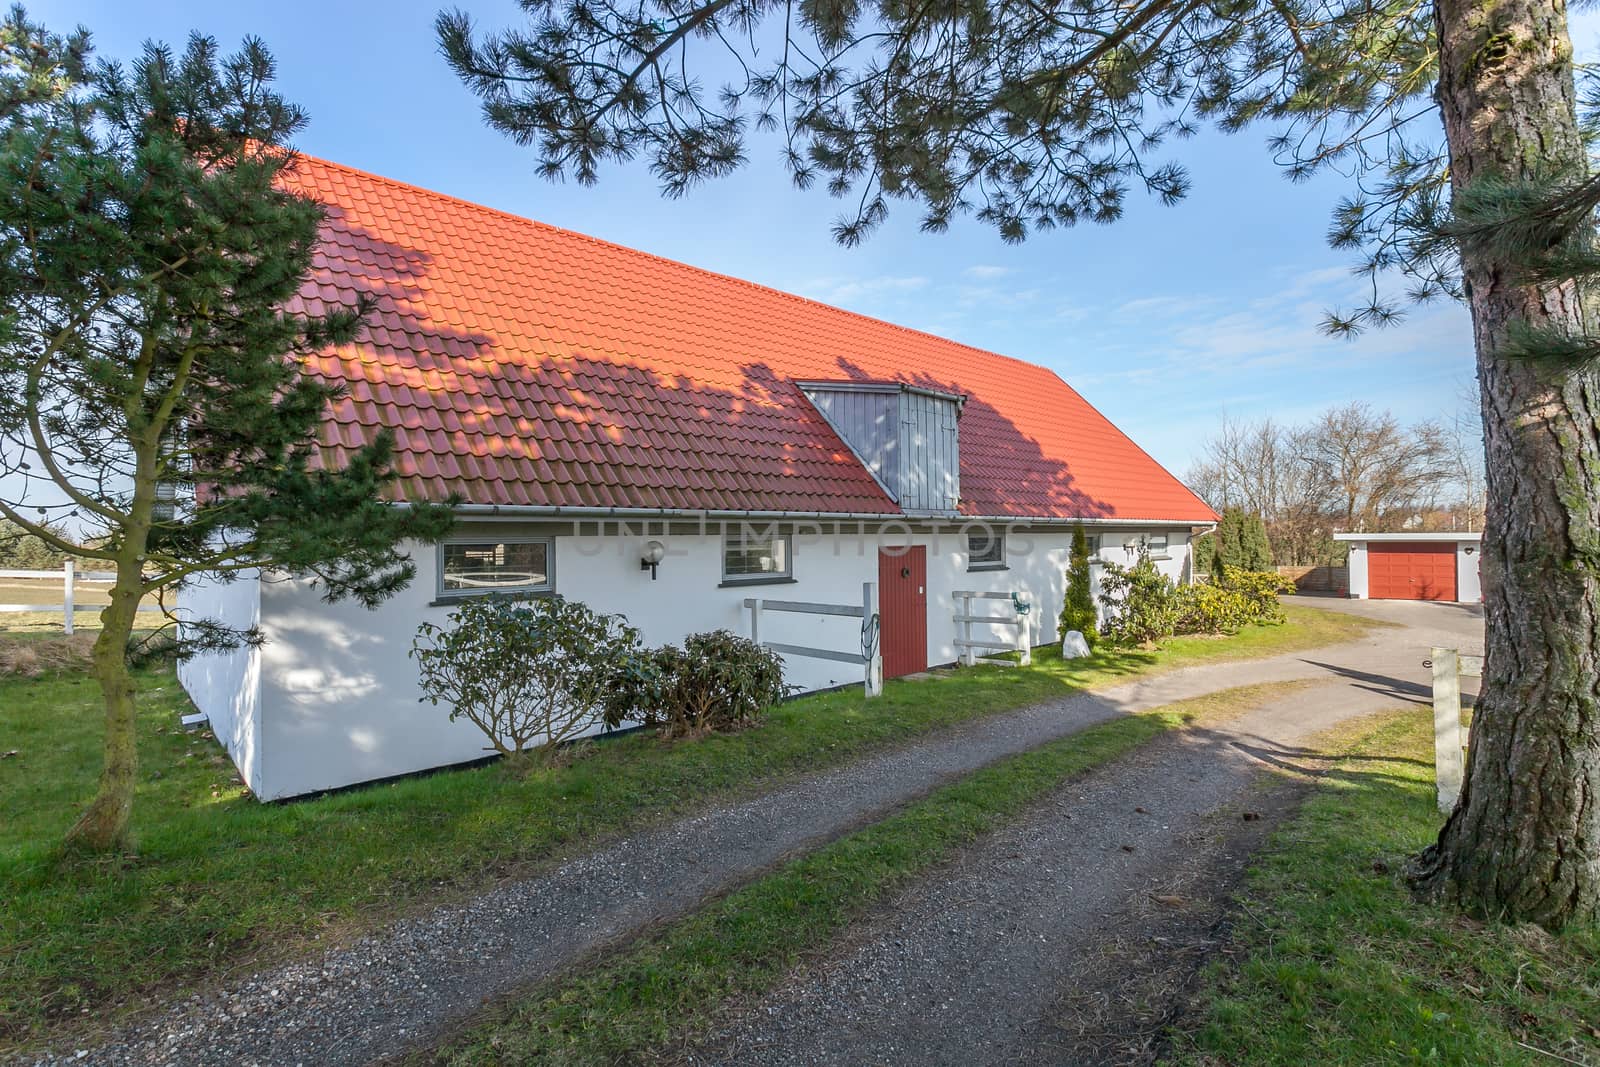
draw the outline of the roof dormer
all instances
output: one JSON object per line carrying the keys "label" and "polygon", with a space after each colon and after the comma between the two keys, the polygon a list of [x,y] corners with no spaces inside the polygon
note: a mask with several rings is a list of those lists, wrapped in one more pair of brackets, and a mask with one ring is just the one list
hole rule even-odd
{"label": "roof dormer", "polygon": [[892,382],[850,381],[803,381],[797,383],[810,402],[905,513],[940,514],[956,512],[960,498],[959,422],[966,396]]}

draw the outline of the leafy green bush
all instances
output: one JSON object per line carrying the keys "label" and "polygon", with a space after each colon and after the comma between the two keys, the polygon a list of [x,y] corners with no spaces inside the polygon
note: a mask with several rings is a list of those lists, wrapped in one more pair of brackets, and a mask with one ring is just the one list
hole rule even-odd
{"label": "leafy green bush", "polygon": [[1107,609],[1107,619],[1102,634],[1113,643],[1123,645],[1148,645],[1174,635],[1178,613],[1177,591],[1171,580],[1161,573],[1146,553],[1142,552],[1132,568],[1105,562],[1101,582],[1102,590],[1101,599]]}
{"label": "leafy green bush", "polygon": [[1292,583],[1274,573],[1225,570],[1221,576],[1214,576],[1210,581],[1177,588],[1175,595],[1176,611],[1175,634],[1235,634],[1245,625],[1281,623],[1285,617],[1278,599],[1278,593],[1292,590]]}
{"label": "leafy green bush", "polygon": [[1088,645],[1093,648],[1099,639],[1096,608],[1091,584],[1089,547],[1085,532],[1081,524],[1074,531],[1066,580],[1065,600],[1060,616],[1058,632],[1062,635],[1075,630],[1082,633]]}
{"label": "leafy green bush", "polygon": [[612,728],[627,722],[660,727],[667,736],[691,736],[736,730],[754,724],[762,712],[787,696],[782,660],[776,653],[726,630],[690,635],[681,646],[665,645],[619,663],[615,669],[605,703],[605,720]]}
{"label": "leafy green bush", "polygon": [[1247,602],[1250,617],[1248,621],[1259,624],[1283,622],[1285,617],[1278,597],[1283,594],[1295,592],[1293,581],[1272,571],[1247,571],[1230,569],[1219,576],[1214,576],[1213,581],[1222,587],[1238,594]]}
{"label": "leafy green bush", "polygon": [[1179,587],[1176,591],[1177,613],[1175,623],[1175,634],[1234,634],[1251,621],[1250,605],[1242,595],[1235,591],[1208,582]]}
{"label": "leafy green bush", "polygon": [[581,603],[557,597],[525,599],[478,597],[466,600],[448,615],[448,627],[421,624],[410,653],[419,663],[423,700],[449,706],[451,721],[464,716],[487,735],[490,750],[516,758],[537,747],[552,757],[558,744],[576,738],[600,723],[602,709],[619,664],[633,662],[639,646],[639,634],[622,616],[598,613]]}

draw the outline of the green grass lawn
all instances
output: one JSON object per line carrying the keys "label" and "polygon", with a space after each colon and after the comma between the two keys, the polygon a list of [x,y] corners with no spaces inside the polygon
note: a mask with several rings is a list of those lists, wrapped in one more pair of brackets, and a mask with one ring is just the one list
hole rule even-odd
{"label": "green grass lawn", "polygon": [[1110,761],[1169,729],[1219,722],[1306,684],[1289,682],[1232,689],[1107,722],[989,766],[875,824],[848,835],[740,889],[580,974],[556,979],[487,1012],[441,1046],[415,1054],[413,1061],[464,1065],[537,1063],[595,1065],[652,1060],[649,1051],[669,1046],[680,1051],[700,1038],[730,1002],[742,1002],[767,990],[809,952],[822,948],[843,928],[892,891],[947,859],[954,851],[1090,769]]}
{"label": "green grass lawn", "polygon": [[495,766],[441,773],[291,804],[261,805],[244,796],[231,764],[210,739],[180,731],[176,720],[188,707],[170,669],[140,674],[142,776],[134,816],[137,856],[96,862],[61,859],[56,844],[93,791],[99,756],[98,696],[91,680],[78,674],[32,679],[0,678],[0,754],[0,804],[0,1045],[14,1044],[93,1009],[303,950],[308,942],[389,920],[399,912],[448,898],[631,826],[674,816],[706,802],[957,723],[1137,675],[1199,663],[1261,656],[1355,639],[1375,624],[1355,616],[1291,607],[1288,625],[1251,629],[1234,639],[1178,638],[1161,652],[1111,651],[1073,662],[1043,650],[1029,671],[986,666],[922,682],[889,682],[884,697],[867,703],[857,690],[802,698],[776,709],[758,730],[672,745],[642,734],[600,744],[572,765],[516,779]]}
{"label": "green grass lawn", "polygon": [[1406,860],[1435,839],[1441,819],[1434,804],[1431,716],[1420,710],[1390,721],[1362,741],[1315,792],[1294,822],[1274,839],[1274,850],[1251,877],[1246,898],[1250,917],[1239,918],[1230,961],[1214,967],[1203,996],[1197,1029],[1179,1036],[1174,1060],[1181,1063],[1262,1065],[1416,1063],[1471,1064],[1600,1064],[1600,926],[1581,927],[1553,937],[1536,928],[1483,924],[1413,901],[1401,880]]}

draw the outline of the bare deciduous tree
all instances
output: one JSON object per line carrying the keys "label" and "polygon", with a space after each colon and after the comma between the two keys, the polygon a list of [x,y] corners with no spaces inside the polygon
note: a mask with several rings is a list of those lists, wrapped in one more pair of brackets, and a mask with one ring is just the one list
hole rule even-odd
{"label": "bare deciduous tree", "polygon": [[1467,526],[1482,514],[1483,485],[1481,465],[1473,462],[1475,416],[1464,414],[1449,423],[1426,421],[1406,427],[1390,414],[1356,403],[1331,409],[1305,425],[1285,425],[1268,418],[1249,423],[1224,416],[1217,434],[1205,441],[1201,458],[1189,469],[1188,483],[1217,510],[1235,506],[1260,515],[1267,526],[1277,564],[1316,565],[1335,561],[1336,547],[1330,536],[1336,530],[1384,531],[1415,527]]}
{"label": "bare deciduous tree", "polygon": [[1445,430],[1434,422],[1421,422],[1405,428],[1389,412],[1376,412],[1362,401],[1324,412],[1304,437],[1305,460],[1316,469],[1329,492],[1332,512],[1343,530],[1376,531],[1403,526],[1420,511],[1428,510],[1441,499],[1451,475]]}

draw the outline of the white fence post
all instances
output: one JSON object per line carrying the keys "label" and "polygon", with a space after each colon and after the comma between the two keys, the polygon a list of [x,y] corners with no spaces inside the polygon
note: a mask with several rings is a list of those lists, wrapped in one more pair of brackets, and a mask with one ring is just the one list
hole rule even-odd
{"label": "white fence post", "polygon": [[1460,658],[1457,650],[1434,647],[1431,651],[1437,792],[1438,809],[1445,814],[1452,811],[1459,797],[1464,775],[1464,752],[1461,733]]}
{"label": "white fence post", "polygon": [[970,617],[973,613],[972,595],[967,592],[959,592],[958,596],[960,601],[958,610],[961,618],[959,625],[962,641],[960,656],[960,661],[962,665],[970,667],[975,665],[976,659],[976,651],[971,644],[973,630]]}
{"label": "white fence post", "polygon": [[1020,666],[1031,666],[1031,614],[1020,617],[1016,630],[1017,648]]}
{"label": "white fence post", "polygon": [[749,608],[751,616],[750,631],[750,638],[752,642],[759,645],[761,641],[760,634],[760,616],[762,601],[758,599],[749,599],[745,601]]}
{"label": "white fence post", "polygon": [[75,592],[75,563],[71,557],[66,557],[63,566],[64,594],[64,633],[71,636],[74,632]]}
{"label": "white fence post", "polygon": [[864,665],[865,673],[864,686],[866,698],[881,696],[883,687],[883,672],[881,650],[881,622],[879,618],[879,603],[877,583],[869,581],[863,583],[863,632],[870,634],[870,647],[864,642],[863,652],[866,656]]}

